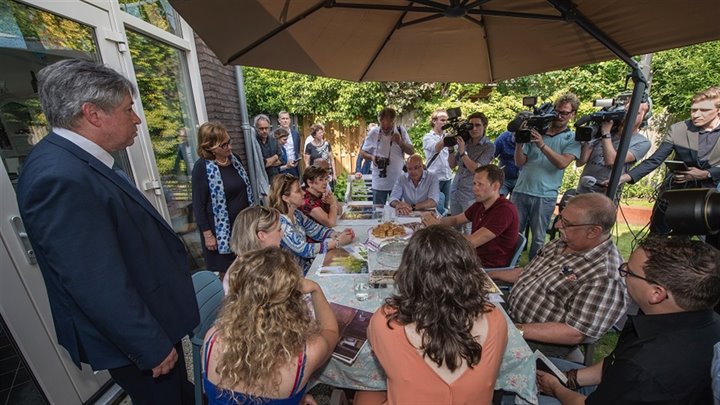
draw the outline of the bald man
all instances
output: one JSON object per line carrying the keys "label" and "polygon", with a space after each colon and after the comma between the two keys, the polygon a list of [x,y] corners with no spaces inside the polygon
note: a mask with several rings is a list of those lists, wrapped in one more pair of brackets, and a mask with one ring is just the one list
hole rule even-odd
{"label": "bald man", "polygon": [[390,196],[390,205],[396,209],[397,214],[402,215],[407,215],[416,210],[426,210],[436,208],[440,200],[439,181],[435,174],[424,170],[423,160],[419,155],[413,154],[406,160],[407,173],[402,174],[395,183]]}

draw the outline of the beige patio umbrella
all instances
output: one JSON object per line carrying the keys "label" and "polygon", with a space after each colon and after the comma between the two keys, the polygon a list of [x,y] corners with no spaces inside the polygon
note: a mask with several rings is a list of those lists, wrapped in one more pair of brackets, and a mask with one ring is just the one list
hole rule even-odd
{"label": "beige patio umbrella", "polygon": [[618,52],[626,55],[638,55],[720,38],[720,0],[447,0],[443,1],[359,0],[338,1],[294,0],[170,0],[173,6],[224,63],[277,69],[356,81],[413,81],[476,82],[489,83],[514,77],[612,59],[616,55],[596,39],[599,35]]}

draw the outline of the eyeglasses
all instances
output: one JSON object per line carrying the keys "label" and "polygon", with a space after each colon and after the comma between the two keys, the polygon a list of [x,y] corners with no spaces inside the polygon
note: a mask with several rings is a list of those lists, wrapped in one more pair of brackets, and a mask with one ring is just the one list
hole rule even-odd
{"label": "eyeglasses", "polygon": [[257,130],[262,131],[270,130],[269,129],[270,127],[268,126],[264,126],[266,127],[257,127]]}
{"label": "eyeglasses", "polygon": [[471,125],[473,125],[473,127],[481,127],[485,126],[481,123],[475,123]]}
{"label": "eyeglasses", "polygon": [[220,144],[217,147],[221,149],[226,150],[231,146],[231,140],[227,140],[227,141]]}
{"label": "eyeglasses", "polygon": [[557,111],[558,115],[563,116],[568,116],[575,112],[572,110],[570,111]]}
{"label": "eyeglasses", "polygon": [[627,262],[625,262],[618,267],[618,271],[621,277],[625,277],[632,276],[639,279],[643,280],[651,284],[655,284],[660,285],[660,284],[653,280],[646,278],[635,273],[630,270]]}
{"label": "eyeglasses", "polygon": [[563,214],[559,214],[557,217],[558,221],[561,223],[564,228],[568,228],[584,226],[600,226],[597,224],[588,223],[586,224],[572,224],[567,221],[562,215]]}

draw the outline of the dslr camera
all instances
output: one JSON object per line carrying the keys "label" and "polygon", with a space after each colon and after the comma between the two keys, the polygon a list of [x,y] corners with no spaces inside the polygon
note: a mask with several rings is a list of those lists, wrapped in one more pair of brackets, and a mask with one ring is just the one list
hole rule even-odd
{"label": "dslr camera", "polygon": [[613,121],[613,126],[610,132],[615,132],[626,115],[626,111],[625,106],[631,97],[631,93],[621,93],[617,98],[601,99],[595,100],[594,107],[603,107],[600,111],[584,116],[578,119],[575,124],[576,129],[575,134],[575,140],[578,142],[587,142],[601,137],[600,125],[605,121]]}
{"label": "dslr camera", "polygon": [[390,163],[390,159],[388,156],[387,158],[383,157],[375,157],[375,162],[379,170],[378,176],[381,178],[386,178],[387,176],[387,169]]}
{"label": "dslr camera", "polygon": [[447,109],[448,121],[442,128],[448,135],[443,138],[444,146],[450,148],[458,144],[457,138],[459,137],[463,139],[463,141],[467,143],[471,137],[470,132],[473,128],[472,124],[460,118],[462,114],[461,108],[460,107]]}
{"label": "dslr camera", "polygon": [[531,111],[521,111],[516,116],[507,126],[508,131],[513,132],[516,143],[529,143],[531,140],[531,130],[534,129],[543,136],[547,131],[552,121],[556,119],[558,115],[551,102],[542,103],[539,107],[534,107],[537,103],[537,97],[528,97],[523,97],[523,105],[533,110]]}

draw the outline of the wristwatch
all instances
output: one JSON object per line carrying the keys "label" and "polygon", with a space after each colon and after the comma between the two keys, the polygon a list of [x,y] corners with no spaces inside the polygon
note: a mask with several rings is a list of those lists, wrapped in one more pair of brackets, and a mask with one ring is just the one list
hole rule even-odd
{"label": "wristwatch", "polygon": [[613,136],[612,135],[608,133],[606,134],[602,134],[601,137],[603,139],[609,139]]}
{"label": "wristwatch", "polygon": [[414,212],[416,206],[414,205],[416,204],[412,204],[411,207]]}
{"label": "wristwatch", "polygon": [[465,150],[461,155],[460,153],[460,158],[464,157],[462,156],[467,156],[468,154],[467,150],[466,152]]}

